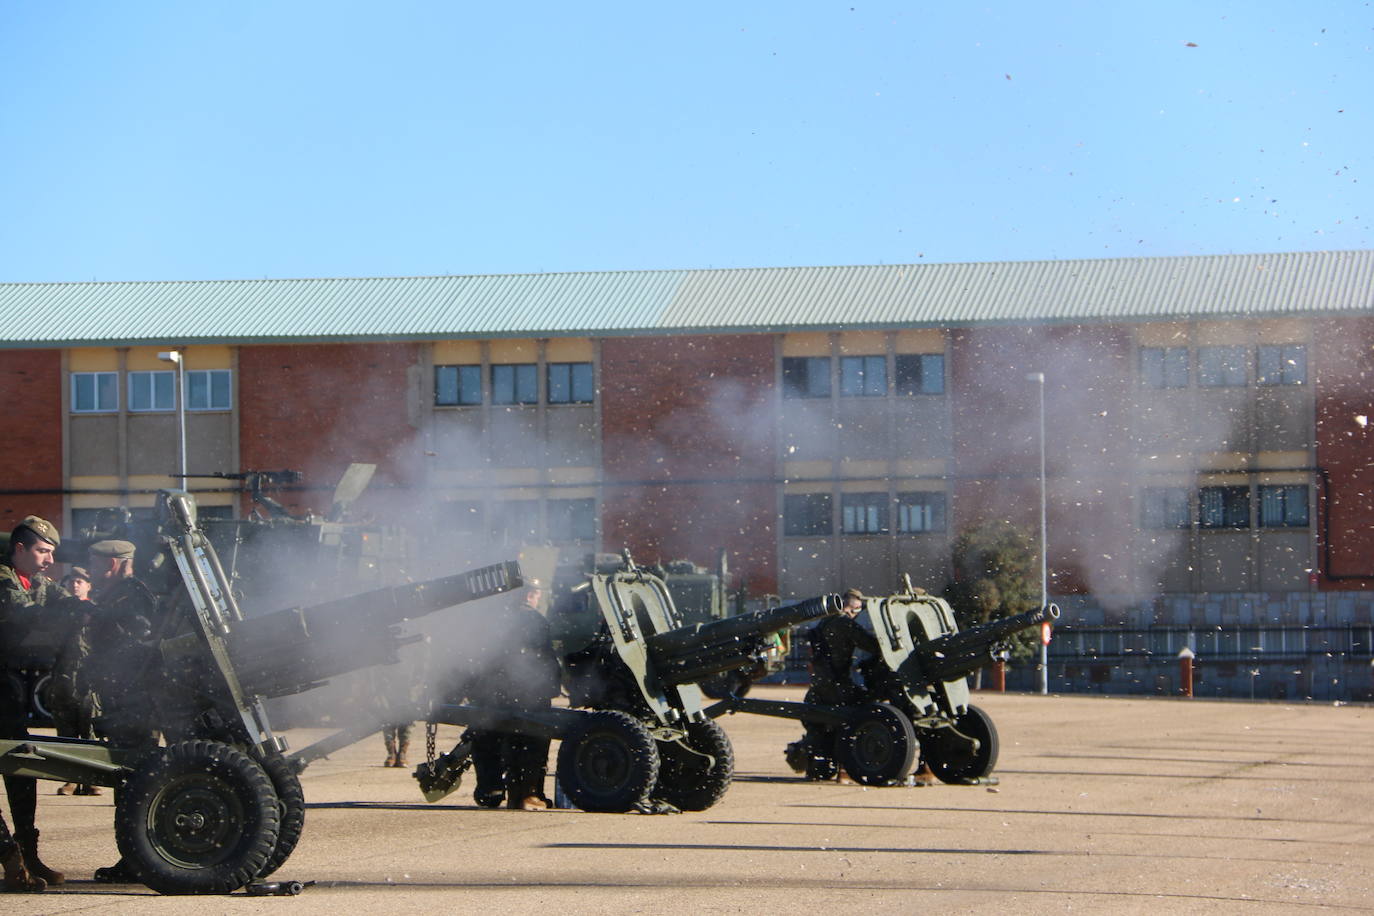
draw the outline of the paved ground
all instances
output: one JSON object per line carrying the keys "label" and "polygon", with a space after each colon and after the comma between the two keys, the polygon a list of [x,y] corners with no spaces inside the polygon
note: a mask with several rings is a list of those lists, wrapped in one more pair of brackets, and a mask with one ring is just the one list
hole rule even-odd
{"label": "paved ground", "polygon": [[[2,913],[431,913],[444,906],[480,913],[809,913],[816,912],[1057,913],[1069,910],[1118,913],[1249,913],[1374,912],[1374,813],[1367,773],[1374,758],[1374,708],[1146,699],[983,695],[978,701],[993,717],[1002,735],[1000,786],[871,789],[801,782],[785,767],[780,750],[800,729],[789,721],[739,715],[722,720],[737,749],[739,779],[721,803],[707,812],[671,816],[489,811],[470,806],[470,782],[446,804],[426,806],[407,772],[382,769],[379,737],[310,766],[303,779],[309,810],[304,838],[280,877],[319,882],[298,898],[162,898],[141,887],[107,888],[87,880],[93,869],[115,859],[109,798],[57,798],[41,783],[40,822],[47,861],[76,877],[57,893],[0,896]],[[792,699],[799,691],[776,687],[759,695]],[[309,743],[313,733],[287,733],[296,747]]]}

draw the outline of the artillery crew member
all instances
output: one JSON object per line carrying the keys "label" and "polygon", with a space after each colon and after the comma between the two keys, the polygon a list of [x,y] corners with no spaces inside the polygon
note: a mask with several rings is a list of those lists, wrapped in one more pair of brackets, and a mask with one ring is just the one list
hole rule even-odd
{"label": "artillery crew member", "polygon": [[[529,579],[521,597],[510,608],[491,638],[492,649],[482,661],[481,676],[477,681],[478,700],[520,711],[535,711],[549,706],[551,699],[560,693],[561,670],[552,646],[548,621],[538,609],[544,590],[538,579]],[[478,731],[474,740],[473,759],[477,780],[473,798],[484,807],[499,807],[503,801],[512,809],[543,810],[551,805],[543,793],[550,739],[492,731]]]}
{"label": "artillery crew member", "polygon": [[[75,599],[44,575],[54,562],[54,552],[60,543],[59,533],[52,523],[33,515],[26,517],[11,532],[9,553],[0,564],[0,667],[0,737],[28,738],[27,721],[30,699],[20,669],[27,660],[22,645],[42,629],[60,631],[69,623],[66,618]],[[10,890],[42,890],[45,886],[63,884],[65,875],[46,866],[38,857],[36,820],[37,788],[35,778],[6,775],[4,781],[14,824],[13,839],[0,817],[0,861],[4,867],[4,886]]]}
{"label": "artillery crew member", "polygon": [[[83,612],[73,623],[65,641],[60,649],[52,671],[49,705],[57,734],[61,737],[92,739],[96,737],[93,721],[99,714],[99,698],[90,687],[83,669],[91,650],[90,615]],[[73,565],[62,581],[62,586],[88,609],[92,582],[85,568]],[[99,786],[68,782],[57,789],[57,795],[101,795]]]}
{"label": "artillery crew member", "polygon": [[[149,726],[151,691],[145,689],[147,678],[157,670],[153,623],[156,618],[157,600],[147,586],[132,573],[136,545],[124,540],[103,540],[89,546],[89,565],[93,578],[93,601],[96,607],[92,625],[92,644],[98,648],[88,659],[89,681],[101,697],[101,715],[96,721],[96,732],[121,748],[137,749],[157,746],[157,732]],[[125,883],[137,880],[122,858],[114,866],[96,869],[95,880],[104,883]]]}
{"label": "artillery crew member", "polygon": [[[856,651],[875,653],[880,652],[876,637],[860,624],[857,617],[864,604],[864,595],[858,589],[850,588],[843,593],[841,613],[824,619],[812,629],[810,636],[812,684],[805,698],[805,702],[828,706],[844,706],[861,704],[865,699],[865,692],[853,679]],[[818,722],[806,723],[807,733],[803,741],[789,745],[787,757],[794,769],[807,770],[803,754],[831,758],[835,741],[835,728]],[[842,770],[837,774],[840,782],[848,782],[848,776]]]}

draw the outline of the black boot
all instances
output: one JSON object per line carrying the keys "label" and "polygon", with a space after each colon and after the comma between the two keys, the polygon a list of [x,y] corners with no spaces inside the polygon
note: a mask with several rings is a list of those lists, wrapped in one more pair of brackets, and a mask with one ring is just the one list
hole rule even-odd
{"label": "black boot", "polygon": [[121,884],[138,883],[139,879],[125,859],[121,858],[114,866],[98,868],[93,875],[93,880],[98,883]]}

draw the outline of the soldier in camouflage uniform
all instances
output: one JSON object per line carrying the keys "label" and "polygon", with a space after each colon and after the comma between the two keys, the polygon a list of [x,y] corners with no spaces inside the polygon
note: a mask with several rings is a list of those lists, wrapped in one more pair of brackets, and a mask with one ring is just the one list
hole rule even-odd
{"label": "soldier in camouflage uniform", "polygon": [[[83,666],[90,685],[101,697],[101,714],[95,724],[97,732],[116,746],[127,749],[149,748],[158,745],[158,733],[149,725],[155,711],[150,707],[153,685],[147,682],[160,671],[154,625],[159,618],[157,600],[151,590],[133,574],[134,544],[121,540],[103,540],[89,546],[89,566],[93,581],[93,602],[95,607],[90,628],[93,651]],[[95,880],[102,883],[131,883],[138,880],[122,858],[114,866],[96,869]]]}
{"label": "soldier in camouflage uniform", "polygon": [[[490,635],[490,649],[481,661],[481,677],[476,679],[473,700],[484,705],[502,706],[526,712],[549,707],[551,699],[560,693],[561,669],[553,650],[548,621],[538,609],[543,594],[541,582],[530,579],[522,596],[495,625],[497,631]],[[499,807],[504,799],[509,808],[533,811],[547,809],[550,804],[543,791],[550,741],[546,738],[480,730],[475,737],[472,757],[477,779],[474,798],[483,807]]]}
{"label": "soldier in camouflage uniform", "polygon": [[[63,631],[69,628],[76,600],[44,575],[53,563],[53,552],[60,543],[58,531],[49,521],[29,515],[11,533],[9,553],[0,564],[0,668],[0,737],[28,738],[27,723],[30,699],[20,668],[31,660],[28,655],[38,652],[49,663]],[[4,781],[15,829],[13,839],[0,818],[0,861],[4,867],[4,887],[9,890],[42,890],[45,886],[63,884],[65,875],[47,867],[38,857],[36,820],[37,790],[35,778],[6,775]]]}
{"label": "soldier in camouflage uniform", "polygon": [[[59,736],[89,739],[96,738],[93,721],[99,714],[99,698],[89,686],[83,668],[90,651],[90,619],[87,613],[76,620],[59,652],[52,671],[48,696],[54,726]],[[90,576],[84,568],[76,566],[62,579],[62,587],[79,600],[88,602],[91,586]],[[103,793],[98,786],[67,782],[56,790],[57,795],[99,796]]]}

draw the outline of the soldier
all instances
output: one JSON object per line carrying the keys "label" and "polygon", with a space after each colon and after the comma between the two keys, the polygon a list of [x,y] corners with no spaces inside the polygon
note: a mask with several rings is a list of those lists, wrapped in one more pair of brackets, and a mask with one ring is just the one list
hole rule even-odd
{"label": "soldier", "polygon": [[[89,546],[89,566],[93,580],[92,599],[95,606],[91,628],[92,653],[87,660],[89,681],[101,698],[101,716],[95,721],[98,733],[118,747],[129,749],[156,747],[158,733],[148,725],[150,692],[145,680],[156,671],[157,648],[153,638],[153,621],[157,619],[157,600],[147,586],[133,574],[134,544],[121,540],[102,540]],[[94,880],[103,883],[132,883],[138,879],[122,858],[113,866],[96,869]]]}
{"label": "soldier", "polygon": [[[530,578],[523,593],[500,623],[482,667],[475,700],[521,711],[533,711],[550,706],[551,699],[560,693],[561,671],[552,647],[548,621],[538,609],[543,593],[542,583]],[[530,811],[547,809],[551,805],[543,791],[550,739],[480,730],[474,739],[473,760],[477,781],[473,799],[482,807],[499,807],[504,799],[509,808]]]}
{"label": "soldier", "polygon": [[[864,604],[864,596],[860,590],[851,588],[843,593],[841,614],[823,619],[810,633],[812,683],[805,702],[828,706],[856,705],[865,701],[864,690],[853,679],[856,650],[873,653],[880,652],[876,638],[858,622],[857,617]],[[819,723],[807,723],[805,739],[788,746],[787,757],[794,769],[805,770],[805,755],[829,757],[835,741],[834,727]],[[841,769],[836,777],[843,785],[853,783]]]}
{"label": "soldier", "polygon": [[[9,555],[0,564],[0,665],[5,669],[0,680],[0,737],[28,738],[27,721],[30,700],[20,668],[26,660],[19,648],[31,635],[58,622],[52,618],[69,614],[74,598],[44,575],[53,563],[53,554],[61,539],[55,526],[40,517],[27,516],[12,530]],[[11,890],[37,890],[64,883],[64,874],[47,867],[38,857],[36,820],[37,790],[35,778],[6,775],[4,781],[14,824],[14,837],[0,825],[0,860],[4,863],[5,887]]]}
{"label": "soldier", "polygon": [[[84,614],[74,622],[68,637],[59,651],[51,676],[50,705],[55,728],[59,736],[92,739],[96,737],[92,720],[99,715],[99,699],[86,682],[83,665],[90,652],[90,614]],[[81,602],[88,602],[91,589],[90,576],[83,567],[73,566],[62,581],[62,586]],[[103,793],[98,786],[67,782],[56,790],[57,795],[99,796]]]}

